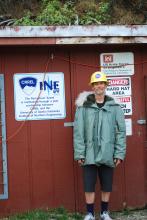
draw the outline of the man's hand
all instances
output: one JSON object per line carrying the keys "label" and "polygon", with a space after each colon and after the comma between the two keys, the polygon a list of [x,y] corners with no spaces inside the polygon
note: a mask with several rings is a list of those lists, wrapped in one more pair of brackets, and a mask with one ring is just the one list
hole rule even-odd
{"label": "man's hand", "polygon": [[78,163],[80,166],[84,164],[85,160],[86,159],[81,159],[77,161],[79,162]]}
{"label": "man's hand", "polygon": [[121,159],[115,158],[114,157],[114,162],[116,168],[121,162]]}

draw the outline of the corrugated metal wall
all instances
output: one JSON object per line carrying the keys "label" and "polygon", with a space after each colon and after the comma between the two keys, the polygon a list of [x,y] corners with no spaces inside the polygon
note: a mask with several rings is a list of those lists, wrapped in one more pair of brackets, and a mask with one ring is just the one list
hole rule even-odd
{"label": "corrugated metal wall", "polygon": [[[30,47],[1,47],[0,52],[0,73],[4,74],[5,81],[6,115],[7,138],[8,164],[9,196],[8,200],[0,200],[0,213],[7,214],[26,210],[41,207],[56,207],[63,206],[71,211],[82,211],[85,209],[81,170],[73,160],[73,152],[72,127],[64,127],[64,122],[73,122],[75,108],[74,103],[75,99],[79,92],[91,89],[88,87],[89,77],[99,64],[99,55],[103,52],[133,52],[135,57],[135,63],[139,63],[135,67],[135,74],[131,77],[132,81],[133,114],[131,118],[133,119],[133,135],[127,138],[127,157],[125,162],[116,169],[114,181],[114,191],[111,198],[111,208],[115,210],[121,209],[126,205],[133,207],[141,207],[145,205],[147,196],[146,157],[146,150],[145,146],[146,134],[146,126],[137,125],[137,120],[145,116],[145,96],[144,79],[147,69],[147,64],[142,62],[147,60],[146,46],[106,46],[86,46],[62,47]],[[46,63],[49,57],[49,63],[48,72],[63,72],[65,79],[66,111],[68,116],[64,119],[58,120],[30,121],[26,121],[21,129],[19,129],[23,122],[16,121],[14,117],[14,98],[13,77],[14,73],[33,73],[44,72]],[[97,189],[97,206],[99,206],[99,192]]]}

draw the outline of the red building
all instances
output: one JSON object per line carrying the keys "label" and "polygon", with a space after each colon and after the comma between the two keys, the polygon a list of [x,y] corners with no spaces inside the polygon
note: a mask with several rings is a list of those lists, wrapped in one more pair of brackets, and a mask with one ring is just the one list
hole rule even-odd
{"label": "red building", "polygon": [[[1,157],[0,164],[0,212],[2,215],[24,211],[42,207],[57,207],[62,206],[71,211],[84,211],[84,198],[82,185],[81,170],[74,161],[73,156],[73,124],[75,109],[75,100],[78,94],[84,90],[90,90],[88,84],[91,73],[102,68],[107,72],[111,82],[111,86],[108,92],[116,97],[120,102],[125,114],[127,129],[127,154],[125,162],[118,167],[115,172],[113,193],[111,200],[111,208],[114,210],[119,210],[125,207],[145,207],[147,199],[147,135],[146,131],[147,89],[147,25],[136,25],[124,26],[114,25],[110,26],[100,25],[100,26],[30,27],[1,27],[0,34],[0,75],[1,109],[1,149],[0,153]],[[37,117],[17,120],[16,115],[20,108],[16,102],[17,97],[21,104],[21,96],[16,88],[17,86],[14,79],[17,74],[27,74],[46,73],[64,73],[65,105],[66,116],[57,119],[53,118],[38,119]]]}

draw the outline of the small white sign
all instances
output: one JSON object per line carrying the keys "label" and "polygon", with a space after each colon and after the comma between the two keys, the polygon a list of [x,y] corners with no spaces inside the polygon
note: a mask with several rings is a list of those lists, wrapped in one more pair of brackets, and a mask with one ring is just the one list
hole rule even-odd
{"label": "small white sign", "polygon": [[121,107],[124,113],[124,115],[132,115],[132,101],[131,96],[125,96],[121,97],[113,97],[118,104],[120,104]]}
{"label": "small white sign", "polygon": [[111,96],[126,96],[131,95],[131,78],[129,77],[110,77],[112,78],[108,78],[109,86],[108,84],[107,90],[107,94]]}
{"label": "small white sign", "polygon": [[124,52],[120,53],[103,53],[100,55],[100,59],[101,71],[105,73],[106,75],[111,76],[118,76],[123,75],[121,76],[128,75],[133,75],[134,73],[134,54],[131,52]]}
{"label": "small white sign", "polygon": [[132,119],[128,118],[129,119],[125,119],[126,129],[126,134],[127,136],[131,136],[132,134]]}
{"label": "small white sign", "polygon": [[65,101],[64,80],[64,74],[61,72],[52,72],[48,73],[36,73],[14,74],[14,91],[15,115],[15,119],[19,121],[22,120],[34,120],[57,119],[61,119],[66,117]]}

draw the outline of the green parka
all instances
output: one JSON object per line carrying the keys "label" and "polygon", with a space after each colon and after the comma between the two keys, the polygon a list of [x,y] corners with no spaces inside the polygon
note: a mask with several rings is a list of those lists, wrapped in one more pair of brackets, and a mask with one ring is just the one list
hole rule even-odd
{"label": "green parka", "polygon": [[124,161],[126,150],[126,129],[123,111],[119,105],[119,104],[115,103],[114,99],[108,96],[105,97],[106,101],[104,106],[100,109],[95,102],[95,95],[91,92],[82,92],[76,101],[77,108],[76,111],[74,125],[74,156],[75,160],[83,159],[84,157],[85,161],[84,165],[91,164],[95,164],[100,167],[101,163],[114,168],[114,161],[113,163],[114,158],[118,158]]}

